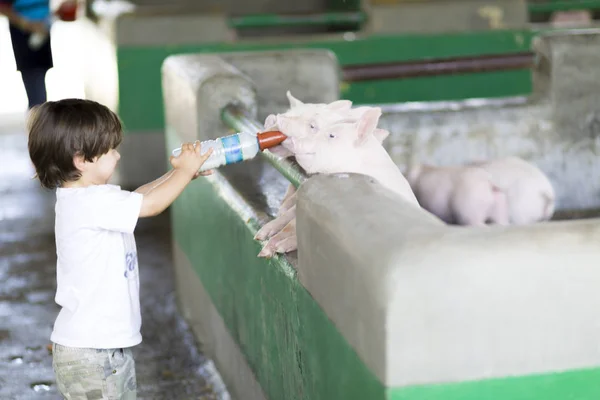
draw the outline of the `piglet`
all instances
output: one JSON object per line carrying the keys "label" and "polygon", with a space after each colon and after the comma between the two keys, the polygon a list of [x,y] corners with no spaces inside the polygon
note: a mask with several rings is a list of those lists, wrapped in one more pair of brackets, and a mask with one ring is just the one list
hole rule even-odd
{"label": "piglet", "polygon": [[512,225],[522,225],[549,220],[553,216],[555,209],[555,191],[548,177],[536,166],[518,157],[513,156],[494,160],[473,162],[468,165],[480,167],[488,172],[494,185],[500,188],[506,193],[508,205],[509,220]]}
{"label": "piglet", "polygon": [[[282,114],[272,114],[267,117],[264,124],[265,131],[276,130],[289,133],[290,137],[304,137],[309,136],[319,131],[323,127],[341,121],[357,122],[364,112],[373,108],[366,106],[352,108],[352,102],[348,100],[338,100],[327,104],[321,103],[304,103],[294,97],[289,90],[286,94],[290,103],[290,109]],[[282,145],[271,148],[272,152],[284,158],[294,154],[287,149],[290,142],[288,138]],[[387,135],[387,131],[382,130],[378,130],[382,141]]]}
{"label": "piglet", "polygon": [[435,166],[424,164],[410,166],[407,175],[408,181],[422,207],[442,220],[447,223],[469,226],[483,226],[488,222],[504,225],[508,225],[508,215],[506,197],[504,193],[492,183],[490,174],[483,169],[473,166]]}
{"label": "piglet", "polygon": [[[283,143],[282,150],[276,148],[272,151],[282,157],[286,157],[294,153],[287,148],[293,149],[292,139],[308,139],[308,142],[319,139],[315,135],[327,127],[339,123],[357,123],[367,110],[374,110],[373,106],[350,109],[352,103],[346,100],[340,100],[327,104],[318,104],[304,103],[293,97],[288,90],[287,95],[290,102],[290,110],[283,114],[268,116],[264,126],[268,130],[279,130],[283,132],[290,138]],[[291,184],[276,218],[263,226],[255,235],[256,240],[269,240],[260,253],[260,257],[270,257],[276,252],[283,253],[295,250],[295,193]],[[381,144],[390,133],[386,130],[375,128],[372,136]],[[379,108],[378,115],[374,122],[376,126],[381,113]]]}
{"label": "piglet", "polygon": [[[371,176],[381,184],[399,195],[406,201],[416,206],[419,204],[407,181],[382,145],[382,136],[387,136],[387,131],[375,128],[381,115],[381,109],[377,107],[366,109],[357,122],[349,121],[340,121],[320,127],[318,131],[311,135],[303,137],[296,137],[291,130],[289,148],[294,154],[299,165],[309,174],[320,173],[356,173]],[[286,125],[290,130],[293,125]],[[288,131],[282,131],[287,135]]]}

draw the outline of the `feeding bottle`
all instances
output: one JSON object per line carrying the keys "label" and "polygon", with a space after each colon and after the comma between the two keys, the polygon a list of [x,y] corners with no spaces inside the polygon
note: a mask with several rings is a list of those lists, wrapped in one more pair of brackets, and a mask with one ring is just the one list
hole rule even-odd
{"label": "feeding bottle", "polygon": [[[204,153],[210,148],[214,150],[208,159],[202,166],[199,171],[204,171],[217,168],[221,166],[248,160],[254,158],[260,151],[277,145],[284,141],[287,137],[282,133],[278,131],[273,131],[269,132],[262,132],[255,135],[246,132],[242,132],[212,140],[201,141],[201,152]],[[181,148],[177,148],[171,152],[174,157],[178,157],[181,152]]]}

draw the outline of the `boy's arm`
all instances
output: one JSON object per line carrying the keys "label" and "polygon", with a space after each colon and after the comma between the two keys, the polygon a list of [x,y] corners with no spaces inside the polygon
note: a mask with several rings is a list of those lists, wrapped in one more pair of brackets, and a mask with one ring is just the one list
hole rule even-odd
{"label": "boy's arm", "polygon": [[[194,176],[194,173],[177,168],[172,170],[169,176],[156,187],[144,194],[144,196],[141,207],[139,217],[149,217],[158,215],[174,202],[175,199],[181,194],[184,189],[190,182]],[[165,177],[163,175],[159,180]]]}
{"label": "boy's arm", "polygon": [[172,169],[162,176],[157,179],[153,181],[143,185],[136,189],[135,192],[145,195],[168,179],[175,171],[176,170]]}
{"label": "boy's arm", "polygon": [[[170,178],[174,171],[175,170],[171,170],[159,178],[142,186],[134,191],[141,194],[147,194],[154,189]],[[214,172],[211,170],[196,173],[192,179],[196,179],[199,176],[207,176],[212,174]]]}
{"label": "boy's arm", "polygon": [[[144,189],[145,185],[138,189],[144,190],[142,203],[139,215],[139,217],[144,217],[155,216],[159,214],[172,204],[190,182],[192,180],[198,176],[198,171],[212,153],[212,147],[205,153],[201,155],[200,142],[196,140],[197,146],[195,146],[191,143],[186,143],[182,145],[182,153],[177,157],[171,157],[170,160],[174,169],[155,181],[150,183],[151,187]],[[206,171],[201,175],[208,175],[212,171]]]}

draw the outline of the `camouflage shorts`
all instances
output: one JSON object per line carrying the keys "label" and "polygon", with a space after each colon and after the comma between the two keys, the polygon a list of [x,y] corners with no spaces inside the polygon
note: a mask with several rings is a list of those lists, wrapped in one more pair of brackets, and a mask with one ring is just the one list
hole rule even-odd
{"label": "camouflage shorts", "polygon": [[97,349],[65,347],[58,344],[53,344],[53,368],[55,373],[58,389],[67,400],[98,400],[102,399],[115,400],[136,400],[136,387],[135,364],[132,354],[131,349]]}

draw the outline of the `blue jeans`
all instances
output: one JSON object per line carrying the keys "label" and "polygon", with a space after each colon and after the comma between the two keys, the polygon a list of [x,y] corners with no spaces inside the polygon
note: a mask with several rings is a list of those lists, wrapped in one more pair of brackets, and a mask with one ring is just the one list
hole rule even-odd
{"label": "blue jeans", "polygon": [[45,81],[47,70],[46,68],[31,68],[27,69],[21,70],[22,79],[26,90],[29,104],[28,108],[30,109],[34,106],[44,103],[47,99],[47,95]]}

